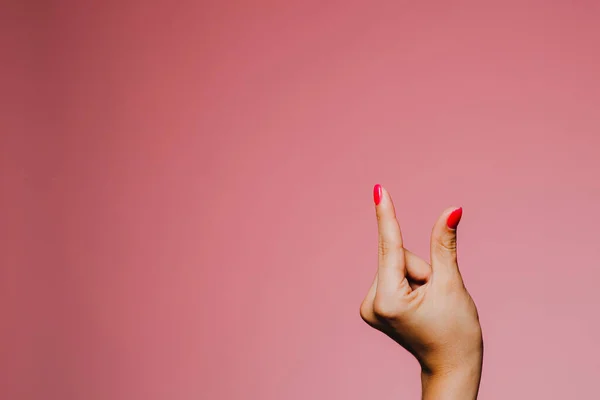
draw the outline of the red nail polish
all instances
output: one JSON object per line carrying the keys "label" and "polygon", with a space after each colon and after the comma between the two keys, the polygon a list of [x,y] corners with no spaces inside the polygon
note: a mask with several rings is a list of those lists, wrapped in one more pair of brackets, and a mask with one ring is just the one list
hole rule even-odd
{"label": "red nail polish", "polygon": [[374,187],[373,191],[374,201],[377,206],[381,201],[382,197],[382,188],[380,184],[376,184]]}
{"label": "red nail polish", "polygon": [[462,214],[462,207],[460,207],[452,212],[448,217],[447,220],[447,226],[452,229],[456,229],[460,221]]}

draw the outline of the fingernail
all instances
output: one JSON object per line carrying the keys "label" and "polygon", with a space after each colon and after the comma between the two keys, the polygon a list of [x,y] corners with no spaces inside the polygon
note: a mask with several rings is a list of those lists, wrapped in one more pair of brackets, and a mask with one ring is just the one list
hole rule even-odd
{"label": "fingernail", "polygon": [[460,207],[452,212],[448,217],[447,222],[447,226],[452,229],[456,229],[460,221],[462,214],[462,207]]}
{"label": "fingernail", "polygon": [[374,201],[377,206],[381,201],[382,197],[382,188],[380,184],[376,184],[374,187],[373,191]]}

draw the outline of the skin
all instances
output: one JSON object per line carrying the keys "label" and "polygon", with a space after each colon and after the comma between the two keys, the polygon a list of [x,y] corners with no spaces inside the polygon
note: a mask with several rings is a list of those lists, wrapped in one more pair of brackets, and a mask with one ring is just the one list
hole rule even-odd
{"label": "skin", "polygon": [[447,218],[456,208],[449,208],[443,212],[433,227],[431,238],[431,264],[404,248],[400,229],[391,197],[383,188],[381,202],[375,206],[378,224],[379,239],[378,252],[378,269],[374,281],[360,307],[360,314],[363,320],[372,327],[384,333],[414,355],[421,365],[422,399],[451,400],[477,399],[482,368],[483,350],[482,333],[476,306],[465,286],[458,267],[456,229],[448,228]]}

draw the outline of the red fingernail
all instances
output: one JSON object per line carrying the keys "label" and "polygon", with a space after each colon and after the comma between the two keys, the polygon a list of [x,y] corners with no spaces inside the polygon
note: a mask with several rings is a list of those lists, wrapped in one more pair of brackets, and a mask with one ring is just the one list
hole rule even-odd
{"label": "red fingernail", "polygon": [[460,207],[452,212],[448,217],[447,222],[447,226],[452,229],[456,229],[460,221],[462,214],[462,207]]}
{"label": "red fingernail", "polygon": [[374,201],[377,206],[380,202],[382,198],[382,189],[381,185],[377,184],[374,187],[373,191]]}

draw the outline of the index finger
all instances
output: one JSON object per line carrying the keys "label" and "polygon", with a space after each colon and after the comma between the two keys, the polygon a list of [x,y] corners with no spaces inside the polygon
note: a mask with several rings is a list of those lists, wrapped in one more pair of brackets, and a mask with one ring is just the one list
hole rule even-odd
{"label": "index finger", "polygon": [[379,263],[378,270],[378,279],[377,290],[389,293],[397,291],[406,276],[406,269],[402,236],[399,224],[397,220],[394,206],[390,195],[381,185],[377,184],[374,188],[374,197],[378,226],[379,237],[378,242]]}

